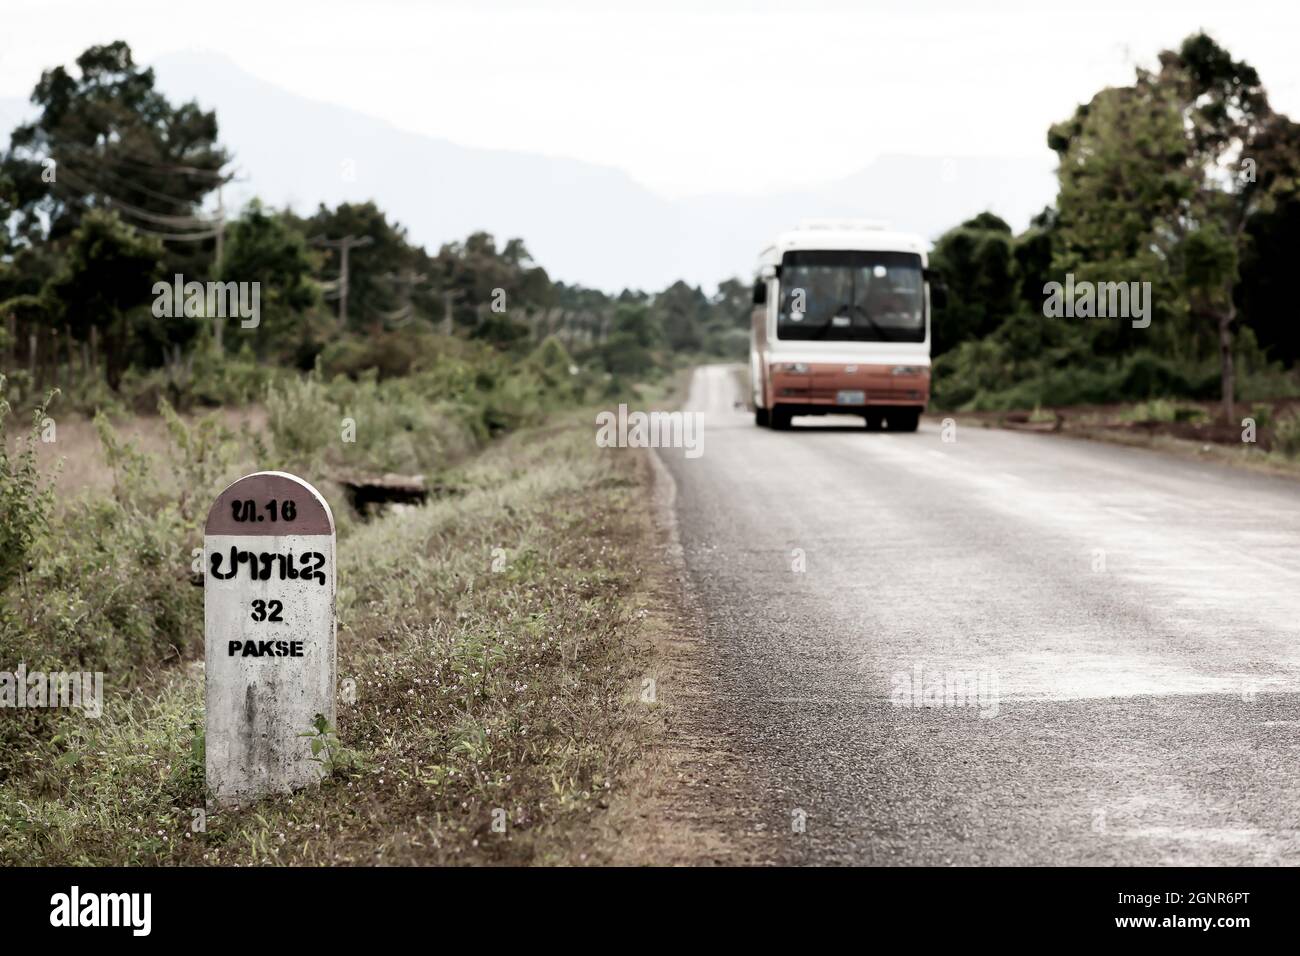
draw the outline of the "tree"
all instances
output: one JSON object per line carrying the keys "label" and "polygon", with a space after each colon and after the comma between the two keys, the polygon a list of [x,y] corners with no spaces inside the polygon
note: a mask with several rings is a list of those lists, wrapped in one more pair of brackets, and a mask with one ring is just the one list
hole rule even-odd
{"label": "tree", "polygon": [[1294,149],[1295,138],[1284,132],[1294,124],[1271,110],[1257,71],[1242,61],[1235,61],[1205,33],[1187,38],[1177,54],[1163,53],[1159,82],[1175,90],[1190,149],[1190,170],[1196,192],[1184,211],[1191,230],[1185,242],[1184,263],[1191,312],[1217,326],[1221,363],[1222,397],[1226,419],[1234,420],[1235,375],[1232,352],[1232,327],[1237,316],[1234,291],[1239,275],[1238,264],[1247,239],[1246,229],[1251,215],[1274,207],[1280,194],[1294,194],[1300,159]]}
{"label": "tree", "polygon": [[[370,243],[350,250],[348,266],[348,330],[358,330],[382,321],[384,315],[396,311],[401,304],[397,289],[385,276],[410,268],[419,269],[425,262],[424,251],[408,244],[405,229],[395,222],[390,223],[385,213],[372,200],[364,203],[344,203],[332,210],[321,204],[312,218],[293,221],[308,239],[337,239],[347,236],[370,238]],[[331,252],[323,261],[326,276],[331,281],[340,280],[341,261],[338,253]],[[417,304],[428,315],[434,307],[431,302],[420,300]]]}
{"label": "tree", "polygon": [[[1160,319],[1191,319],[1185,337],[1194,343],[1201,330],[1211,331],[1219,354],[1222,408],[1228,420],[1234,419],[1233,326],[1238,316],[1234,291],[1251,220],[1293,194],[1300,158],[1293,123],[1271,110],[1257,72],[1246,63],[1234,60],[1205,33],[1188,37],[1177,51],[1162,52],[1159,71],[1138,70],[1133,86],[1104,90],[1049,133],[1049,144],[1060,156],[1060,267],[1110,281],[1151,281]],[[1132,334],[1120,324],[1110,326],[1121,342]],[[1184,345],[1176,336],[1165,343],[1175,351]]]}
{"label": "tree", "polygon": [[1057,212],[1054,207],[1047,207],[1032,219],[1028,229],[1016,238],[1014,248],[1015,267],[1019,278],[1018,296],[1023,307],[1031,312],[1040,313],[1043,300],[1043,287],[1050,280],[1053,258],[1058,239]]}
{"label": "tree", "polygon": [[[293,317],[319,303],[319,295],[311,280],[316,264],[302,234],[291,226],[282,216],[268,212],[255,200],[232,226],[219,267],[219,277],[224,281],[259,283],[260,321],[256,331],[257,352],[265,355],[272,347],[289,344],[294,338]],[[224,320],[214,317],[214,337],[220,346],[223,342],[222,328]]]}
{"label": "tree", "polygon": [[709,304],[720,324],[748,331],[751,325],[753,284],[733,276],[720,282],[716,293]]}
{"label": "tree", "polygon": [[936,357],[970,339],[981,339],[990,334],[1017,309],[1019,288],[1012,232],[1007,223],[991,213],[985,212],[949,231],[938,239],[931,257],[931,264],[942,276],[948,291],[948,304],[942,309],[935,310],[932,326],[932,352]]}
{"label": "tree", "polygon": [[654,297],[654,309],[662,328],[667,346],[674,351],[696,351],[702,346],[701,326],[708,313],[710,303],[701,290],[680,280]]}
{"label": "tree", "polygon": [[1198,346],[1186,324],[1185,302],[1176,273],[1178,246],[1183,231],[1179,214],[1193,193],[1186,171],[1187,150],[1175,101],[1169,90],[1141,81],[1136,86],[1103,90],[1065,122],[1051,127],[1047,141],[1060,157],[1057,232],[1053,279],[1060,281],[1070,273],[1080,282],[1151,282],[1154,316],[1148,329],[1134,329],[1131,322],[1075,320],[1096,355],[1115,357],[1134,352],[1144,345],[1188,359]]}
{"label": "tree", "polygon": [[1241,277],[1236,296],[1239,309],[1261,346],[1271,358],[1293,365],[1300,357],[1300,324],[1296,320],[1291,271],[1295,265],[1295,250],[1300,247],[1300,199],[1279,200],[1275,209],[1259,212],[1252,216],[1247,228],[1249,241],[1243,252],[1240,265]]}
{"label": "tree", "polygon": [[660,334],[651,316],[650,308],[642,303],[625,302],[618,305],[613,316],[611,335],[597,348],[596,353],[605,368],[615,376],[634,376],[644,374],[655,366],[655,361],[651,350],[661,343]]}
{"label": "tree", "polygon": [[[108,385],[116,390],[132,358],[132,309],[153,300],[153,286],[161,272],[162,246],[157,240],[141,236],[123,224],[117,214],[97,210],[87,213],[71,236],[68,251],[60,272],[49,283],[46,291],[72,333],[84,342],[93,327],[99,331],[104,344]],[[166,340],[180,345],[192,337],[197,327],[192,318],[156,319],[146,310],[137,317],[141,322],[168,324],[161,332]]]}
{"label": "tree", "polygon": [[227,154],[218,146],[215,113],[202,111],[194,102],[175,107],[154,88],[154,73],[135,64],[128,44],[120,41],[88,49],[77,58],[78,76],[61,66],[44,72],[30,99],[41,111],[36,119],[17,128],[10,137],[10,147],[0,160],[0,176],[9,180],[14,213],[13,238],[30,245],[45,238],[59,244],[77,229],[84,215],[95,209],[113,208],[138,228],[165,237],[198,237],[207,241],[200,245],[179,239],[168,254],[168,268],[175,271],[202,270],[209,264],[213,229],[210,220],[197,213],[206,196],[226,179]]}
{"label": "tree", "polygon": [[[505,346],[520,342],[530,336],[527,316],[555,305],[556,296],[545,270],[535,264],[521,239],[508,239],[503,250],[498,251],[494,237],[487,232],[475,232],[461,242],[444,244],[433,263],[440,288],[451,297],[456,323],[473,327],[473,336]],[[579,311],[567,311],[563,314],[571,346]]]}

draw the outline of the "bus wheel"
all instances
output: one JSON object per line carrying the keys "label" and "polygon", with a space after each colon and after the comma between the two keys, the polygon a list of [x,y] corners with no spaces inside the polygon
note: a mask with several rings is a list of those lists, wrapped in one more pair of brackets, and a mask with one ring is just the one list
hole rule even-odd
{"label": "bus wheel", "polygon": [[883,413],[879,411],[868,411],[864,416],[867,431],[877,432],[881,430],[884,419]]}
{"label": "bus wheel", "polygon": [[755,407],[755,424],[759,427],[769,427],[769,410],[765,408]]}
{"label": "bus wheel", "polygon": [[792,413],[787,409],[777,406],[770,410],[770,425],[773,429],[780,430],[787,430],[791,428]]}
{"label": "bus wheel", "polygon": [[890,432],[916,432],[919,424],[920,410],[915,408],[893,410],[887,413],[886,418]]}

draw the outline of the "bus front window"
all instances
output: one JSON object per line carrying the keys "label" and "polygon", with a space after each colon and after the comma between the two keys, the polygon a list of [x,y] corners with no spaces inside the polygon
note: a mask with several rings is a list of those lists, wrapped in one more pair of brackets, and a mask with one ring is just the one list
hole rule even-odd
{"label": "bus front window", "polygon": [[920,256],[912,253],[849,251],[791,251],[784,256],[780,277],[777,338],[788,340],[865,341],[921,342],[925,340],[924,283]]}

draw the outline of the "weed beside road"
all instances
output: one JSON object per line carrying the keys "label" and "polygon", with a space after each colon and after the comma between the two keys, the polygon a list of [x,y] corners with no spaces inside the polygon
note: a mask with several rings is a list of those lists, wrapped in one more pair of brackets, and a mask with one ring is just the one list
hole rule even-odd
{"label": "weed beside road", "polygon": [[[0,863],[12,865],[426,863],[463,862],[581,862],[591,839],[591,822],[638,754],[651,709],[636,698],[645,659],[637,619],[638,566],[646,546],[641,469],[633,451],[595,447],[589,415],[571,413],[545,426],[514,432],[455,470],[458,496],[353,525],[339,544],[339,727],[323,752],[333,772],[320,788],[264,801],[241,811],[206,812],[203,789],[203,666],[181,635],[178,661],[136,668],[131,681],[109,680],[101,719],[74,712],[9,711],[0,771]],[[177,626],[193,630],[202,592],[181,581],[162,590],[176,599]]]}

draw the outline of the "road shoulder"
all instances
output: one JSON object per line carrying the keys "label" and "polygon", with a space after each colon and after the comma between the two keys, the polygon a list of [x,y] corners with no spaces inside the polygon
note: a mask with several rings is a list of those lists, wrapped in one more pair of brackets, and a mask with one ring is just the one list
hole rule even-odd
{"label": "road shoulder", "polygon": [[[639,473],[652,506],[642,520],[646,558],[640,596],[641,636],[648,649],[648,672],[642,682],[642,703],[654,712],[644,756],[627,774],[626,781],[599,824],[605,862],[627,865],[749,865],[770,863],[760,843],[744,773],[729,743],[731,735],[718,705],[715,668],[711,656],[702,615],[692,599],[677,531],[674,479],[652,450],[640,452]],[[644,699],[652,685],[654,702]]]}

